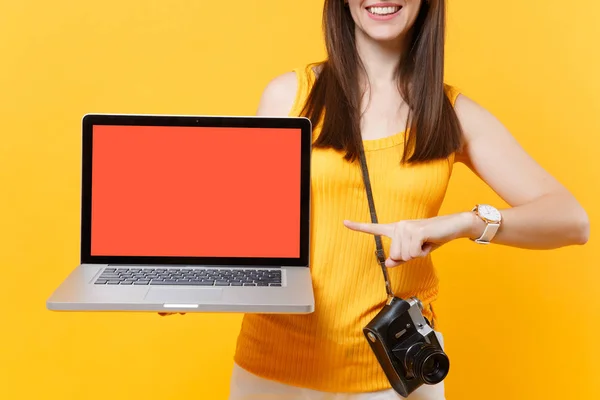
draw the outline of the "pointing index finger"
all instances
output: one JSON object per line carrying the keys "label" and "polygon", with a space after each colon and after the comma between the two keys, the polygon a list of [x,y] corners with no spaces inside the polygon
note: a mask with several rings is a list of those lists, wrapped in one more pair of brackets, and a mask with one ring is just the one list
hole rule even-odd
{"label": "pointing index finger", "polygon": [[352,230],[377,235],[383,235],[389,237],[393,236],[393,225],[389,224],[383,224],[363,223],[346,220],[344,222],[345,226]]}

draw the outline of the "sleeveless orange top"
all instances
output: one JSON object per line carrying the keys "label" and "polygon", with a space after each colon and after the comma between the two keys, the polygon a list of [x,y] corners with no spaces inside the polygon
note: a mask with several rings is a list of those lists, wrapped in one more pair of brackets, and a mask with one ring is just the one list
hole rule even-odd
{"label": "sleeveless orange top", "polygon": [[[369,209],[359,164],[346,162],[340,153],[331,149],[313,149],[311,163],[311,239],[310,266],[315,294],[315,312],[307,315],[250,314],[244,316],[234,359],[239,366],[259,376],[294,386],[329,392],[363,392],[387,389],[390,385],[364,337],[362,329],[383,307],[387,298],[382,273],[374,254],[375,244],[372,235],[350,230],[343,225],[343,219],[370,223]],[[379,223],[388,223],[436,216],[444,198],[452,170],[454,157],[416,166],[401,165],[403,150],[404,132],[383,138],[363,141]],[[438,293],[438,279],[430,256],[388,270],[394,293],[403,298],[417,296],[424,305],[424,315],[430,320],[436,320],[432,304]],[[313,64],[295,70],[298,80],[298,89],[291,116],[299,116],[314,80]],[[453,104],[458,94],[456,89],[446,85],[446,92]],[[382,237],[385,253],[389,254],[390,239]],[[313,126],[314,136],[319,134],[320,126]]]}

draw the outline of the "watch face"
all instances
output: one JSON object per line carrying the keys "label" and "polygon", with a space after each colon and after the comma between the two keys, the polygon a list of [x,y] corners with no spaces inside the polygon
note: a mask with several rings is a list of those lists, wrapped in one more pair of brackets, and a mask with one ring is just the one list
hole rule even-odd
{"label": "watch face", "polygon": [[497,222],[501,221],[501,215],[499,211],[495,208],[489,205],[479,205],[478,210],[479,214],[484,218],[491,221],[497,221]]}

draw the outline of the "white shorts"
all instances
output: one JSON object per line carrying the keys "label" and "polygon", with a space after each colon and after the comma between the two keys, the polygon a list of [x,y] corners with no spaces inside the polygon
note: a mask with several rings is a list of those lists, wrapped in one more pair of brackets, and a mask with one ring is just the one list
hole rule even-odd
{"label": "white shorts", "polygon": [[[363,393],[329,393],[291,386],[259,377],[245,370],[235,363],[230,384],[230,391],[229,400],[398,400],[403,398],[391,389],[382,391]],[[408,400],[445,400],[444,387],[444,381],[436,385],[423,385],[415,391],[409,395]],[[441,334],[437,333],[439,339],[443,347],[443,339]]]}

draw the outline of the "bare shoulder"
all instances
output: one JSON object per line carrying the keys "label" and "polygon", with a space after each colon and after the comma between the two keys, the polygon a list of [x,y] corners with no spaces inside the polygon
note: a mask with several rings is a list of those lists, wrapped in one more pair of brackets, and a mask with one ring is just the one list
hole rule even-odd
{"label": "bare shoulder", "polygon": [[298,80],[295,72],[291,71],[277,76],[270,81],[263,90],[258,108],[257,115],[262,116],[287,116],[291,111],[297,94]]}
{"label": "bare shoulder", "polygon": [[501,122],[486,108],[462,93],[457,96],[455,103],[455,110],[462,129],[464,146],[457,156],[457,161],[468,162],[468,147],[473,148],[476,142],[480,142],[495,143],[496,145],[507,146],[512,149],[518,147],[516,140]]}
{"label": "bare shoulder", "polygon": [[563,191],[564,187],[527,153],[510,131],[486,108],[461,93],[456,100],[455,108],[463,133],[463,147],[456,155],[455,160],[464,164],[477,174],[481,178],[509,204],[514,205],[522,204],[549,193]]}
{"label": "bare shoulder", "polygon": [[474,100],[461,93],[457,95],[455,103],[455,110],[464,132],[465,138],[467,142],[475,135],[480,132],[486,132],[479,129],[483,123],[485,125],[492,124],[496,125],[500,123],[488,110]]}

